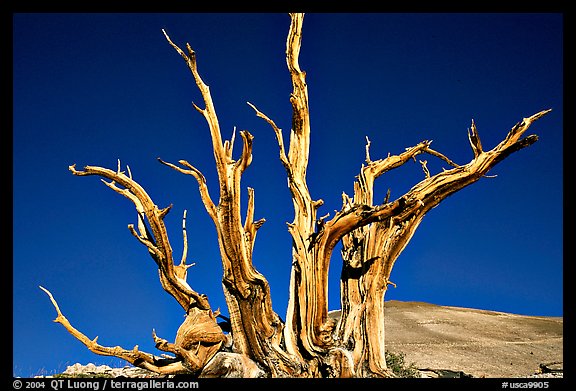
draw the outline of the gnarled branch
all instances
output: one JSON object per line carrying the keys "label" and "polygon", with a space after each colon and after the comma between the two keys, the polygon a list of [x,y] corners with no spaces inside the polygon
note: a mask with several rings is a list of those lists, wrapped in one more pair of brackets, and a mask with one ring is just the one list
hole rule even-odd
{"label": "gnarled branch", "polygon": [[[483,177],[496,164],[513,152],[523,148],[536,141],[536,136],[521,137],[533,122],[551,110],[544,110],[516,124],[501,143],[490,151],[484,153],[474,121],[468,133],[474,156],[472,162],[462,166],[456,165],[443,155],[430,149],[428,142],[412,148],[399,156],[385,159],[375,166],[372,161],[362,169],[354,188],[354,203],[348,201],[341,211],[342,215],[361,205],[372,208],[365,211],[368,221],[383,207],[402,200],[402,206],[364,226],[364,221],[339,219],[340,224],[360,225],[342,237],[343,264],[341,290],[342,310],[341,317],[336,329],[336,339],[342,343],[353,340],[353,355],[354,369],[365,376],[380,375],[386,372],[384,341],[384,297],[392,268],[397,258],[408,243],[426,213],[448,196]],[[372,207],[374,179],[390,168],[397,167],[418,153],[427,153],[440,158],[455,167],[432,176],[424,164],[426,178],[393,203],[388,203],[388,195],[383,205]],[[325,228],[332,228],[329,222]]]}
{"label": "gnarled branch", "polygon": [[106,356],[114,356],[125,360],[135,366],[149,370],[161,374],[182,374],[190,372],[184,365],[182,361],[175,358],[164,358],[155,356],[149,353],[143,352],[139,350],[137,345],[130,351],[119,346],[111,347],[103,346],[97,343],[98,337],[91,339],[71,325],[67,318],[63,315],[58,305],[51,292],[41,286],[40,287],[49,297],[53,305],[57,312],[57,316],[54,322],[60,323],[68,332],[80,341],[91,351],[96,354]]}

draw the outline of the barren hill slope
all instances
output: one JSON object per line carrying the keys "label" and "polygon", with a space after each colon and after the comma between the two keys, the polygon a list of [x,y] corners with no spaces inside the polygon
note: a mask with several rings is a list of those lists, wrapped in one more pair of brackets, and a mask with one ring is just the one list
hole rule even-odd
{"label": "barren hill slope", "polygon": [[[414,363],[418,369],[445,369],[464,372],[475,377],[524,377],[537,373],[541,363],[563,362],[563,317],[549,317],[527,316],[498,312],[456,307],[442,306],[419,302],[403,302],[391,300],[385,303],[386,313],[385,323],[386,341],[386,349],[396,353],[404,353],[406,364]],[[339,311],[332,311],[330,316],[339,317]]]}

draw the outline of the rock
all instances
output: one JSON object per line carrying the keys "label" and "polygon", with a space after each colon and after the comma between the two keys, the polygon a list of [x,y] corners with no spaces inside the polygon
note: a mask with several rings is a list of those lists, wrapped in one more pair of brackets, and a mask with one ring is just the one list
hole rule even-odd
{"label": "rock", "polygon": [[538,378],[563,378],[563,362],[551,362],[549,363],[541,363],[539,366],[539,371],[529,377]]}
{"label": "rock", "polygon": [[540,372],[543,373],[563,373],[563,362],[553,362],[551,363],[544,363],[540,364]]}
{"label": "rock", "polygon": [[130,366],[125,366],[121,368],[112,368],[106,365],[101,365],[97,366],[93,363],[89,363],[85,365],[78,363],[66,367],[68,368],[59,376],[70,377],[100,377],[115,378],[119,377],[134,378],[145,378],[160,377],[162,376],[142,368]]}
{"label": "rock", "polygon": [[425,368],[423,369],[418,369],[422,378],[472,378],[473,376],[462,371],[457,371],[446,369],[437,369]]}

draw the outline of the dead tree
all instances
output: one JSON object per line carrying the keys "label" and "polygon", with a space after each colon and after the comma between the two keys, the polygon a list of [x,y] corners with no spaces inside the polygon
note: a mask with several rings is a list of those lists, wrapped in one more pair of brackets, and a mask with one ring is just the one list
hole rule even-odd
{"label": "dead tree", "polygon": [[[163,164],[197,180],[202,202],[216,229],[223,270],[222,285],[229,313],[231,332],[226,333],[220,328],[206,296],[195,291],[187,282],[187,259],[186,214],[183,219],[184,253],[179,261],[175,260],[163,220],[171,207],[160,208],[133,178],[129,168],[122,172],[119,162],[116,170],[93,166],[77,170],[73,164],[69,170],[76,176],[99,176],[107,186],[132,201],[138,213],[137,227],[128,225],[130,232],[146,249],[157,265],[162,286],[180,305],[187,315],[172,344],[152,333],[157,349],[172,354],[158,356],[140,351],[137,346],[130,350],[119,347],[104,347],[74,328],[64,315],[50,292],[41,287],[49,296],[57,312],[56,320],[95,354],[119,357],[134,365],[163,374],[189,374],[206,377],[230,376],[253,377],[393,377],[385,364],[384,299],[394,262],[410,240],[426,213],[452,194],[484,177],[490,169],[513,153],[531,145],[538,140],[536,135],[523,136],[531,124],[551,110],[543,110],[516,123],[499,144],[487,152],[483,149],[475,123],[471,123],[468,135],[474,158],[461,166],[430,147],[432,142],[425,140],[399,154],[376,160],[370,158],[370,140],[366,146],[366,160],[357,177],[352,198],[342,193],[342,208],[333,215],[318,216],[318,209],[324,202],[311,196],[306,179],[311,131],[306,80],[298,62],[302,35],[303,14],[290,14],[291,22],[286,45],[286,60],[293,87],[290,97],[292,108],[292,126],[287,149],[282,131],[273,120],[249,103],[258,117],[267,122],[274,132],[278,143],[280,160],[285,169],[294,209],[294,220],[287,225],[293,241],[289,302],[284,322],[272,308],[268,280],[253,267],[252,252],[257,232],[265,220],[254,220],[254,189],[247,188],[248,205],[246,215],[240,215],[241,176],[251,164],[253,136],[247,131],[241,131],[242,150],[238,159],[233,158],[234,137],[223,141],[210,90],[199,75],[195,53],[188,43],[184,51],[164,32],[167,41],[185,61],[203,98],[203,108],[194,103],[194,108],[205,118],[210,132],[219,183],[219,199],[217,203],[210,196],[205,176],[185,159],[172,163],[157,159]],[[429,171],[425,160],[420,160],[425,177],[399,198],[374,204],[373,188],[375,179],[388,171],[402,166],[420,155],[440,159],[451,168],[433,175]],[[341,318],[337,321],[328,317],[328,269],[332,254],[338,242],[342,242]]]}

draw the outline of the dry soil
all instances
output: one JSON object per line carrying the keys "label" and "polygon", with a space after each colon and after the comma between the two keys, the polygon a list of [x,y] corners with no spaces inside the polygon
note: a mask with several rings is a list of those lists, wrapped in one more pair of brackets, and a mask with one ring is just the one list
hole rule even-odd
{"label": "dry soil", "polygon": [[442,306],[418,302],[402,302],[393,300],[385,302],[386,308],[385,329],[387,350],[398,353],[404,353],[406,364],[414,363],[418,369],[447,369],[455,371],[461,371],[474,377],[525,377],[538,372],[541,364],[556,363],[563,363],[563,317],[526,316],[507,313],[457,307]]}

